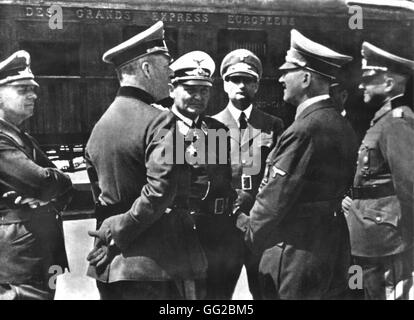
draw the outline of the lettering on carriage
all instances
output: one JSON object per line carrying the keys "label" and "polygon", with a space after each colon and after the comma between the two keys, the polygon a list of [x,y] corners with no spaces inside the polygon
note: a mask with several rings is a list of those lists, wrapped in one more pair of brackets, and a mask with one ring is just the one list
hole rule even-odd
{"label": "lettering on carriage", "polygon": [[242,15],[238,15],[228,14],[227,19],[227,24],[240,25],[246,25],[253,26],[257,25],[259,26],[264,25],[287,26],[295,26],[295,21],[294,17],[282,16],[270,16]]}
{"label": "lettering on carriage", "polygon": [[86,8],[76,9],[76,15],[78,19],[82,19],[105,20],[113,20],[117,21],[122,20],[128,21],[132,19],[132,13],[129,11],[118,10],[106,9],[96,9]]}
{"label": "lettering on carriage", "polygon": [[51,9],[53,6],[47,8],[45,7],[35,7],[27,6],[24,11],[26,17],[51,17],[52,15]]}
{"label": "lettering on carriage", "polygon": [[197,23],[201,24],[208,23],[209,19],[209,15],[206,13],[195,13],[175,12],[152,12],[152,20],[154,21],[158,21],[160,20],[164,22],[179,23]]}
{"label": "lettering on carriage", "polygon": [[[86,8],[82,8],[74,9],[74,14],[78,19],[87,20],[117,21],[128,21],[132,20],[132,12],[125,10],[99,9]],[[25,6],[24,13],[25,17],[32,17],[37,18],[48,17],[52,19],[58,18],[62,11],[62,7],[55,5],[50,6],[52,7],[45,7]],[[57,24],[57,21],[53,19],[53,23]]]}

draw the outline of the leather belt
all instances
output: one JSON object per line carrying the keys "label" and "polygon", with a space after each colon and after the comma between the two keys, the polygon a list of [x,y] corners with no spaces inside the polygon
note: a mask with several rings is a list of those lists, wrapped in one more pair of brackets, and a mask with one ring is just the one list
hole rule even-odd
{"label": "leather belt", "polygon": [[181,200],[174,203],[173,208],[182,208],[190,210],[192,214],[196,213],[201,214],[228,215],[232,214],[231,206],[231,202],[229,198],[221,197],[223,198],[216,198],[205,200],[198,199],[194,198],[190,198],[186,201]]}
{"label": "leather belt", "polygon": [[395,195],[395,191],[394,187],[392,183],[388,183],[386,184],[374,185],[355,187],[351,187],[350,191],[350,195],[352,199],[375,199],[393,195]]}
{"label": "leather belt", "polygon": [[341,203],[341,198],[334,198],[334,199],[309,202],[303,202],[298,204],[295,209],[296,213],[295,217],[301,218],[308,217],[314,217],[317,215],[331,216],[336,217],[340,213]]}

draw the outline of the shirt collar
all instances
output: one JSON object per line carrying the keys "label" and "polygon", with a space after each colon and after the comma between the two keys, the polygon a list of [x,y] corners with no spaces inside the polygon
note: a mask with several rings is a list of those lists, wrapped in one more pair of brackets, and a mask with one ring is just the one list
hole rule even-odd
{"label": "shirt collar", "polygon": [[305,109],[311,105],[321,101],[326,100],[330,98],[328,94],[323,94],[325,95],[321,95],[315,96],[306,100],[300,104],[297,108],[295,118],[295,121],[299,116]]}
{"label": "shirt collar", "polygon": [[250,104],[249,107],[242,111],[237,108],[231,103],[229,103],[228,106],[228,108],[231,114],[236,121],[236,123],[239,123],[239,119],[242,112],[244,112],[247,121],[249,119],[254,105]]}
{"label": "shirt collar", "polygon": [[192,127],[193,123],[197,123],[198,119],[199,121],[199,116],[194,120],[191,119],[183,115],[174,104],[171,109],[171,110],[179,119],[179,121],[177,123],[179,131],[184,135],[186,135],[191,127]]}

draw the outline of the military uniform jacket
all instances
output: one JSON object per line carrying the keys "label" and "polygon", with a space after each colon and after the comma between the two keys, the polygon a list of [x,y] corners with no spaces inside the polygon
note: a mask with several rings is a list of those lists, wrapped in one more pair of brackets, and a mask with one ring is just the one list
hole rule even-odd
{"label": "military uniform jacket", "polygon": [[232,184],[237,192],[238,196],[234,204],[234,211],[240,210],[245,213],[248,214],[253,205],[256,194],[264,173],[265,161],[269,153],[282,133],[283,129],[283,121],[271,115],[264,113],[253,106],[247,125],[247,130],[253,134],[244,134],[240,139],[240,130],[236,121],[230,112],[227,107],[222,111],[214,116],[214,118],[226,125],[230,130],[232,174]]}
{"label": "military uniform jacket", "polygon": [[[225,125],[211,117],[205,116],[200,116],[197,121],[197,126],[196,130],[197,134],[203,136],[200,144],[186,142],[186,153],[196,152],[198,157],[196,163],[189,164],[191,168],[191,186],[189,194],[187,195],[192,213],[196,222],[197,232],[203,243],[213,247],[219,246],[228,248],[234,244],[234,238],[241,240],[242,236],[240,230],[236,228],[236,220],[232,213],[233,202],[237,196],[232,186],[232,171],[230,161],[230,139],[228,136],[228,129]],[[215,148],[212,147],[213,138],[215,141]],[[186,135],[192,134],[190,129]],[[192,140],[190,136],[185,140]],[[178,117],[177,121],[182,121]]]}
{"label": "military uniform jacket", "polygon": [[48,269],[54,265],[60,266],[63,270],[68,266],[63,236],[62,224],[59,214],[70,200],[72,188],[71,180],[68,176],[60,172],[41,150],[34,139],[7,122],[0,120],[0,194],[10,191],[15,191],[18,195],[39,199],[43,201],[51,201],[48,205],[32,209],[27,205],[14,205],[14,199],[0,199],[0,283],[24,284],[33,284],[42,286],[46,288],[51,274]]}
{"label": "military uniform jacket", "polygon": [[[190,182],[190,176],[183,166],[175,166],[163,157],[163,151],[172,146],[170,137],[174,135],[175,121],[174,115],[169,111],[162,111],[150,105],[153,100],[151,96],[138,88],[128,87],[121,87],[114,101],[95,126],[86,147],[86,156],[88,173],[98,199],[97,222],[109,217],[111,233],[118,251],[105,270],[97,270],[93,267],[89,268],[88,274],[104,282],[110,282],[126,280],[144,281],[176,279],[191,279],[203,277],[206,268],[205,259],[194,230],[194,223],[185,210],[174,210],[166,214],[166,209],[171,206],[178,190],[185,190]],[[158,136],[161,129],[167,133],[167,137]]]}
{"label": "military uniform jacket", "polygon": [[354,185],[355,189],[368,189],[368,192],[377,194],[353,200],[347,220],[350,229],[352,253],[357,256],[374,257],[383,256],[400,253],[413,247],[414,208],[414,115],[411,109],[402,103],[401,98],[395,98],[383,105],[375,115],[360,147]]}
{"label": "military uniform jacket", "polygon": [[275,148],[269,155],[265,174],[254,205],[250,213],[250,219],[247,229],[247,239],[259,253],[264,251],[259,268],[260,272],[272,275],[280,298],[289,299],[310,299],[328,297],[336,290],[342,290],[346,287],[350,253],[348,232],[345,219],[339,212],[342,197],[352,181],[357,145],[355,134],[350,126],[332,104],[331,100],[327,99],[308,106],[282,135]]}

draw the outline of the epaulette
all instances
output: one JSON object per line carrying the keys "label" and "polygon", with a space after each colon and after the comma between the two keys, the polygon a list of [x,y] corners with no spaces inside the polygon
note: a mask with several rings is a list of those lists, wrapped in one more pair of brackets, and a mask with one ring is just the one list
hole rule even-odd
{"label": "epaulette", "polygon": [[396,108],[392,110],[392,114],[393,118],[403,118],[404,116],[404,112],[402,108]]}
{"label": "epaulette", "polygon": [[153,103],[150,105],[157,109],[164,111],[164,110],[168,110],[168,109],[159,104],[155,103]]}

